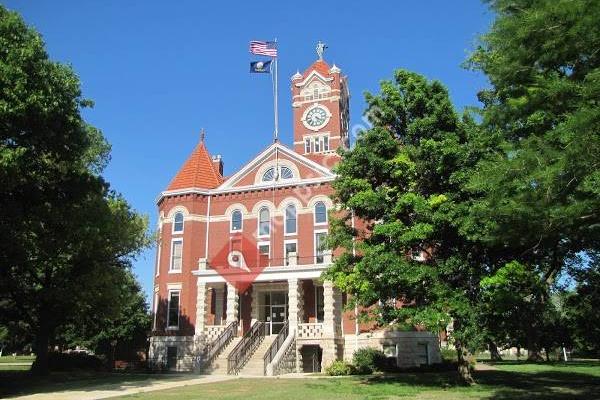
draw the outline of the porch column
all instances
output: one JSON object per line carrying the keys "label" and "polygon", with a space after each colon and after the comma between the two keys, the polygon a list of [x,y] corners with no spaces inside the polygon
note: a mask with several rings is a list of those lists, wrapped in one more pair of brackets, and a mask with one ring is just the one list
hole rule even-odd
{"label": "porch column", "polygon": [[231,284],[227,284],[227,298],[226,321],[226,325],[232,322],[237,321],[238,317],[238,292],[236,287]]}
{"label": "porch column", "polygon": [[290,331],[294,331],[297,330],[299,321],[303,318],[303,292],[301,283],[298,278],[288,278],[288,322]]}
{"label": "porch column", "polygon": [[333,287],[333,282],[329,281],[325,281],[323,285],[324,299],[324,313],[323,330],[324,336],[321,344],[323,352],[322,355],[322,368],[326,368],[334,361],[338,359],[338,345],[339,329],[338,310],[341,306],[341,296],[337,290]]}
{"label": "porch column", "polygon": [[323,320],[323,329],[325,336],[329,338],[333,338],[335,333],[335,326],[336,322],[335,313],[335,300],[333,282],[328,280],[323,282],[324,305],[323,309],[324,313]]}
{"label": "porch column", "polygon": [[196,314],[195,335],[198,336],[203,334],[205,329],[206,321],[206,300],[207,286],[205,282],[201,282],[199,278],[197,281],[197,295],[196,310]]}

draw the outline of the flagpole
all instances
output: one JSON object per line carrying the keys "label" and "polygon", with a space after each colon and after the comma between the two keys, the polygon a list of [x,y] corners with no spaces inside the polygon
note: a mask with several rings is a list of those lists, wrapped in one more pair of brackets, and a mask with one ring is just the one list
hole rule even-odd
{"label": "flagpole", "polygon": [[[274,141],[277,142],[278,140],[278,54],[274,61],[275,65],[274,90]],[[277,39],[275,39],[275,44],[277,47]]]}

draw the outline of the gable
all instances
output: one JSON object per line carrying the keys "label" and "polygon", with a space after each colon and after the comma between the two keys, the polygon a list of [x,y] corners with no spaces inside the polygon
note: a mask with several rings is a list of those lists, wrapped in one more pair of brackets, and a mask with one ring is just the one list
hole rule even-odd
{"label": "gable", "polygon": [[281,144],[275,143],[268,148],[248,163],[221,185],[218,189],[243,188],[251,186],[272,186],[274,182],[270,181],[264,182],[263,178],[265,174],[273,172],[275,167],[279,166],[280,170],[280,174],[291,173],[294,178],[286,179],[280,179],[277,184],[298,183],[315,180],[329,180],[333,179],[335,175],[328,169],[303,156],[296,153]]}

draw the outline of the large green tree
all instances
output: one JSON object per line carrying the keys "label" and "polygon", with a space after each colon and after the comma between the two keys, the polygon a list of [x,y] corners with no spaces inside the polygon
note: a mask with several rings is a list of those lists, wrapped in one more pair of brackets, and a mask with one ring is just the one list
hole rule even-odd
{"label": "large green tree", "polygon": [[[544,286],[540,300],[542,304],[548,303],[560,275],[582,252],[590,254],[599,251],[600,237],[600,50],[600,8],[596,0],[496,0],[488,2],[497,17],[489,32],[482,37],[480,46],[472,55],[469,61],[472,67],[485,73],[490,80],[491,88],[482,92],[479,97],[483,102],[483,127],[490,132],[501,133],[503,140],[502,149],[480,165],[473,175],[472,188],[486,194],[474,208],[474,217],[480,218],[481,236],[492,247],[503,246],[512,250],[515,260],[540,279]],[[527,332],[528,346],[532,358],[539,358],[538,349],[543,338],[538,327],[543,322],[533,318]]]}
{"label": "large green tree", "polygon": [[[337,169],[338,177],[335,182],[336,199],[343,209],[350,210],[345,216],[332,223],[330,245],[342,249],[329,273],[339,287],[352,293],[354,299],[362,305],[376,308],[375,314],[384,322],[393,322],[407,328],[424,327],[434,332],[442,331],[452,320],[455,328],[452,337],[458,353],[460,375],[467,384],[472,382],[467,360],[468,350],[476,348],[481,339],[477,319],[479,283],[494,267],[489,260],[494,259],[475,237],[476,227],[470,217],[471,192],[466,187],[472,169],[481,158],[495,147],[496,138],[492,135],[482,135],[477,126],[468,116],[460,118],[453,108],[447,91],[441,83],[404,70],[397,70],[392,81],[382,81],[379,95],[367,94],[367,116],[373,127],[360,133],[353,148],[345,152]],[[365,226],[353,227],[349,220],[352,214],[367,222]]]}
{"label": "large green tree", "polygon": [[[57,328],[70,318],[83,317],[89,303],[108,313],[119,304],[101,294],[113,292],[114,282],[130,265],[131,257],[147,244],[146,219],[135,213],[123,198],[111,190],[100,174],[108,160],[110,148],[99,131],[85,122],[81,115],[81,108],[91,106],[91,102],[82,97],[78,78],[70,67],[51,61],[46,52],[40,35],[24,23],[20,16],[0,6],[0,203],[3,209],[0,218],[0,323],[21,321],[29,326],[34,336],[34,347],[37,357],[32,370],[42,373],[47,372],[47,353]],[[97,298],[108,300],[98,305]]]}

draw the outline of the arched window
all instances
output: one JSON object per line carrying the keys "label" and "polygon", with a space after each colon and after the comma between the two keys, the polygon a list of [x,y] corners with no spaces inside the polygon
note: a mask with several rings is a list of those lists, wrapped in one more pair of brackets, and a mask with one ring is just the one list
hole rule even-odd
{"label": "arched window", "polygon": [[320,201],[315,204],[314,209],[314,218],[315,224],[320,224],[327,223],[327,209],[325,205],[322,201]]}
{"label": "arched window", "polygon": [[259,212],[259,236],[268,236],[270,233],[270,216],[269,209],[266,207],[262,207]]}
{"label": "arched window", "polygon": [[291,234],[296,233],[297,229],[297,222],[296,209],[295,205],[291,204],[286,207],[285,212],[285,233],[287,234]]}
{"label": "arched window", "polygon": [[295,176],[294,175],[292,171],[289,167],[283,166],[281,168],[281,179],[291,179]]}
{"label": "arched window", "polygon": [[174,215],[173,224],[173,233],[179,233],[183,232],[184,228],[184,216],[182,212],[178,212]]}
{"label": "arched window", "polygon": [[271,168],[267,169],[267,171],[263,174],[262,181],[265,182],[273,181],[275,178],[275,170],[272,166]]}
{"label": "arched window", "polygon": [[242,214],[240,210],[234,210],[231,216],[231,231],[238,231],[242,230]]}

